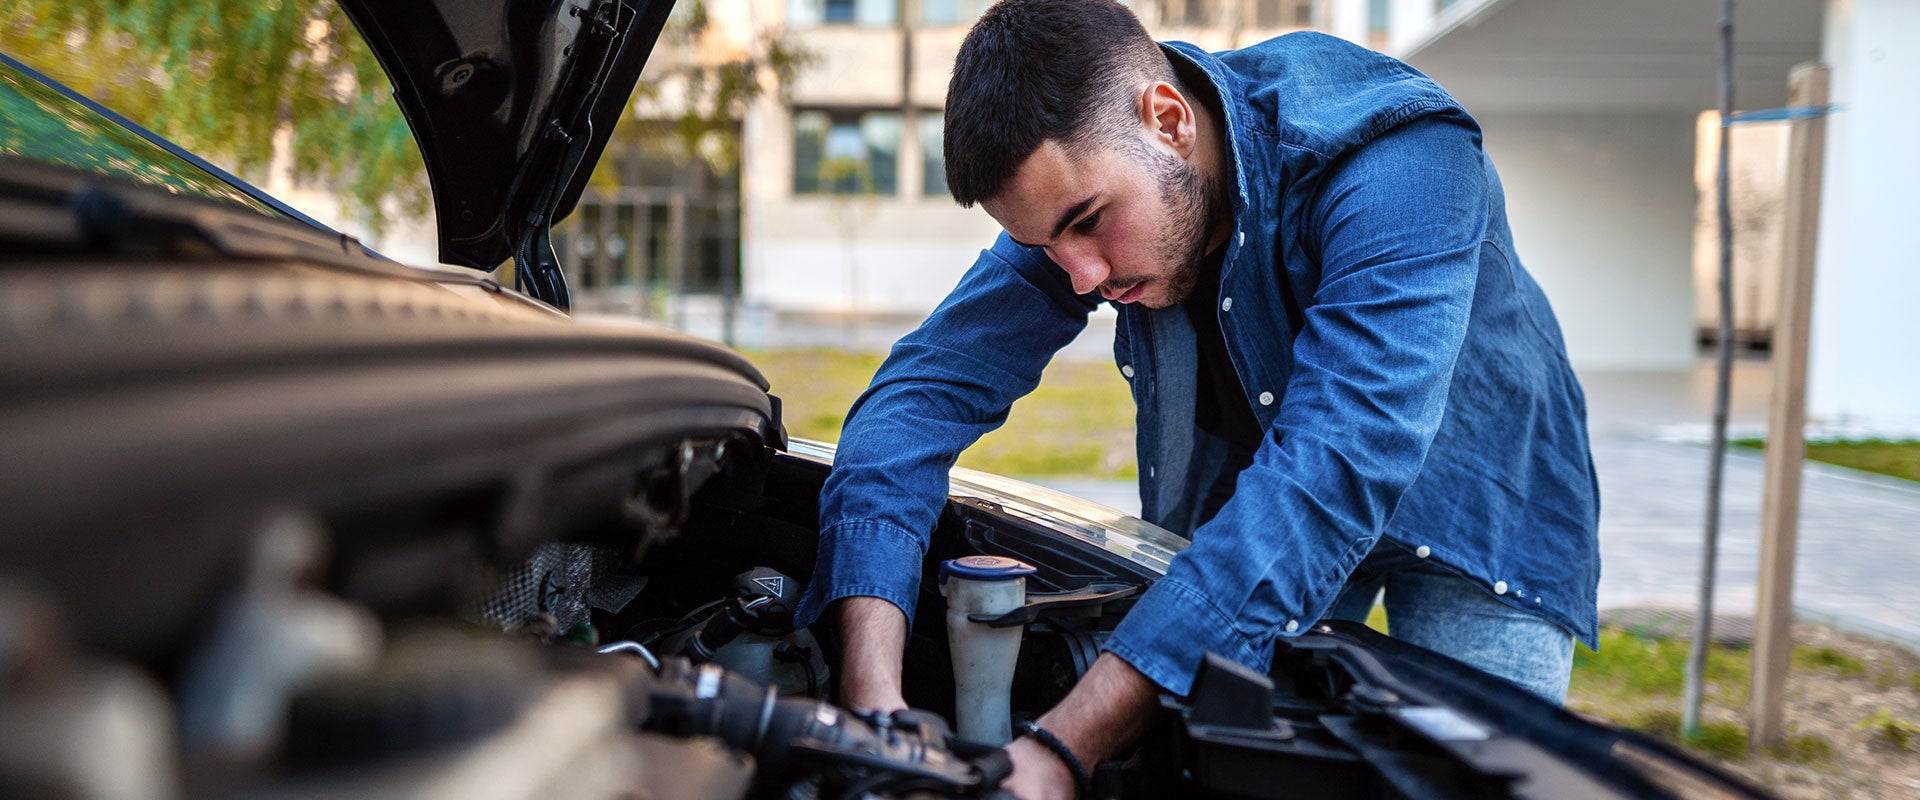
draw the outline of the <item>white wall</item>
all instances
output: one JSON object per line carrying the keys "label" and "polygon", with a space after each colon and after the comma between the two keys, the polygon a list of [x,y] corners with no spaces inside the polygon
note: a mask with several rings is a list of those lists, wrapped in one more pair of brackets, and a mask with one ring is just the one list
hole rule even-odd
{"label": "white wall", "polygon": [[[1784,230],[1787,132],[1786,122],[1743,122],[1731,128],[1731,210],[1734,226],[1733,303],[1735,336],[1770,334],[1778,312]],[[1705,112],[1699,116],[1694,178],[1698,202],[1693,240],[1694,310],[1696,328],[1705,331],[1718,329],[1720,249],[1717,188],[1717,151],[1721,129],[1717,112]]]}
{"label": "white wall", "polygon": [[1810,371],[1810,414],[1818,420],[1859,425],[1874,433],[1920,433],[1920,297],[1920,91],[1913,81],[1920,67],[1920,2],[1909,0],[1832,0],[1829,4],[1824,59],[1833,69],[1832,100],[1845,107],[1830,118],[1816,284]]}
{"label": "white wall", "polygon": [[747,302],[775,310],[848,312],[886,314],[926,314],[948,293],[981,250],[992,244],[1000,229],[982,210],[959,210],[946,195],[916,198],[791,197],[783,202],[763,204],[746,241],[750,271],[745,282]]}
{"label": "white wall", "polygon": [[1502,176],[1519,259],[1543,286],[1560,320],[1574,366],[1589,370],[1683,370],[1695,361],[1692,304],[1691,252],[1695,194],[1692,183],[1694,121],[1691,115],[1565,115],[1497,114],[1478,117],[1486,133],[1486,146]]}

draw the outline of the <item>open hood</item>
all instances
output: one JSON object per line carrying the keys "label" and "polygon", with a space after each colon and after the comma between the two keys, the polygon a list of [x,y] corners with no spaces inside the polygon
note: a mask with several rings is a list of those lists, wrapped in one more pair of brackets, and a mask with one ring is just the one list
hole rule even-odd
{"label": "open hood", "polygon": [[564,308],[567,294],[547,236],[552,224],[571,212],[622,111],[665,22],[673,0],[339,0],[391,79],[397,100],[421,148],[435,200],[442,262],[491,270],[512,257],[523,286],[537,297]]}

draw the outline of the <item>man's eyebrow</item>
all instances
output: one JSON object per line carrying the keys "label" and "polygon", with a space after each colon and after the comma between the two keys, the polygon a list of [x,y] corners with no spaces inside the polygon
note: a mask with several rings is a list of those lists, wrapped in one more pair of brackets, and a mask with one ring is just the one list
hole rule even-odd
{"label": "man's eyebrow", "polygon": [[1050,239],[1057,239],[1072,222],[1087,210],[1094,201],[1095,197],[1089,196],[1067,209],[1060,217],[1053,229]]}

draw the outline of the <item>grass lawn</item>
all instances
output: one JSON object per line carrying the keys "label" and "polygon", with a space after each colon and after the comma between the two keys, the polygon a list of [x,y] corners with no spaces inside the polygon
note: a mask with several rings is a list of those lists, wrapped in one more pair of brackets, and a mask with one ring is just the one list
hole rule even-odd
{"label": "grass lawn", "polygon": [[[1047,369],[1037,390],[1014,405],[1006,425],[983,438],[961,456],[959,465],[1015,477],[1069,477],[1128,479],[1136,477],[1134,446],[1134,406],[1126,383],[1111,362],[1057,361]],[[853,354],[827,350],[770,350],[745,353],[768,377],[774,394],[781,398],[790,436],[837,442],[846,413],[883,360],[879,354]]]}
{"label": "grass lawn", "polygon": [[1853,637],[1816,626],[1796,625],[1784,714],[1788,728],[1781,744],[1750,754],[1747,725],[1751,651],[1745,647],[1716,646],[1709,649],[1700,734],[1691,741],[1681,741],[1680,724],[1688,645],[1684,638],[1663,638],[1617,627],[1602,628],[1599,651],[1577,645],[1567,707],[1674,742],[1784,797],[1882,797],[1892,786],[1917,786],[1914,753],[1920,744],[1920,658],[1896,645]]}
{"label": "grass lawn", "polygon": [[[1826,442],[1808,443],[1806,458],[1820,462],[1920,482],[1920,441],[1899,441],[1866,440],[1860,441]],[[1764,449],[1764,439],[1741,439],[1732,441],[1734,445],[1754,449]]]}

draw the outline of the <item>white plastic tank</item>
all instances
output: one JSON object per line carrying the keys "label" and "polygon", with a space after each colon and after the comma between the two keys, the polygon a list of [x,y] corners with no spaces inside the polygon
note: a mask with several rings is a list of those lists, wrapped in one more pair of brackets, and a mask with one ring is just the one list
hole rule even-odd
{"label": "white plastic tank", "polygon": [[995,628],[968,618],[976,614],[999,616],[1020,608],[1025,602],[1025,576],[1035,573],[1034,567],[1009,557],[978,555],[944,561],[940,569],[940,589],[947,602],[947,628],[956,686],[956,733],[960,739],[991,745],[1003,745],[1011,740],[1010,690],[1024,627]]}

